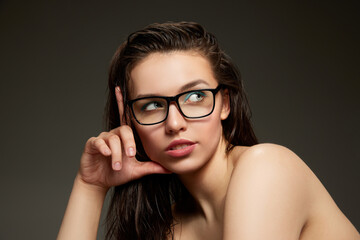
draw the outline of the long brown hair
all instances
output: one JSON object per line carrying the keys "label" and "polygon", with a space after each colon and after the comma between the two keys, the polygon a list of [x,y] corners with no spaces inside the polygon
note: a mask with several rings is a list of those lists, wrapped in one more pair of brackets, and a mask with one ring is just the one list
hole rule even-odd
{"label": "long brown hair", "polygon": [[[216,79],[228,91],[230,100],[230,113],[227,119],[222,121],[223,134],[227,144],[227,153],[234,147],[240,145],[247,147],[258,143],[250,121],[251,113],[239,72],[229,57],[220,48],[214,35],[206,31],[201,25],[191,22],[182,22],[174,23],[170,22],[161,24],[152,24],[139,31],[130,34],[126,41],[117,49],[111,63],[109,74],[108,89],[109,93],[105,113],[105,119],[107,131],[120,126],[120,121],[127,121],[131,127],[131,117],[129,109],[125,104],[124,116],[120,120],[115,94],[115,86],[120,86],[123,95],[124,101],[128,100],[129,90],[130,73],[134,66],[151,53],[160,52],[185,51],[196,51],[209,61]],[[106,239],[168,239],[173,233],[173,225],[174,221],[171,206],[175,201],[177,207],[183,211],[188,210],[192,207],[190,195],[175,174],[167,175],[159,175],[153,174],[114,188],[111,202],[108,210]],[[137,149],[137,159],[141,161],[149,161],[143,148],[135,129],[133,128]]]}

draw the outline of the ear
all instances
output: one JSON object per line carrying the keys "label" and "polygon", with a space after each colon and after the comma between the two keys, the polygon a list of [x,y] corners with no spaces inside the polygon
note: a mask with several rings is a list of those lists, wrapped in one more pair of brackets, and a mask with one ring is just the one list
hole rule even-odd
{"label": "ear", "polygon": [[227,118],[230,113],[230,102],[228,89],[224,89],[222,92],[222,105],[221,116],[221,120],[223,120],[227,119]]}

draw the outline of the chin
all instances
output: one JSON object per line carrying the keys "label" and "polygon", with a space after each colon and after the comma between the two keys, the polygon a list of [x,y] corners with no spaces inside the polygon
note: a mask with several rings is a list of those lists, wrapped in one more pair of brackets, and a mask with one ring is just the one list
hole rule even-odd
{"label": "chin", "polygon": [[201,169],[206,165],[206,160],[200,161],[200,158],[192,157],[186,157],[188,158],[178,159],[170,159],[167,161],[157,162],[165,168],[178,175],[195,173]]}

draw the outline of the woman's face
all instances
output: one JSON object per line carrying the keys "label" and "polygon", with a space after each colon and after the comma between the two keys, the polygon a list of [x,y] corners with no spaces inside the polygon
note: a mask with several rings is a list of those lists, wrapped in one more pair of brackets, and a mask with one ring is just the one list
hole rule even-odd
{"label": "woman's face", "polygon": [[[185,118],[180,112],[177,105],[173,102],[169,105],[169,111],[167,119],[163,122],[153,125],[141,125],[134,120],[133,123],[138,133],[147,154],[150,159],[159,163],[166,168],[174,173],[181,174],[194,172],[204,166],[214,155],[219,148],[220,141],[222,138],[222,129],[221,120],[226,119],[229,113],[229,103],[227,95],[223,95],[219,91],[215,96],[215,107],[212,114],[203,118],[191,119]],[[152,95],[161,96],[174,96],[185,91],[210,88],[213,89],[217,87],[218,83],[214,76],[210,65],[207,59],[195,52],[185,51],[178,51],[167,53],[153,53],[137,64],[131,72],[130,88],[131,90],[130,99],[135,99],[144,96]],[[149,105],[150,110],[158,106],[154,105]]]}

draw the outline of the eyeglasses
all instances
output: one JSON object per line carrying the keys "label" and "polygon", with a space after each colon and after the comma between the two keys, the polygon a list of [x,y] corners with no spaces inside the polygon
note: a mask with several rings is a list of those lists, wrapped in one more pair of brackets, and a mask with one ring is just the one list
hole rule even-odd
{"label": "eyeglasses", "polygon": [[166,120],[168,116],[169,108],[171,102],[175,102],[181,114],[185,117],[191,119],[201,118],[205,117],[209,115],[213,112],[215,105],[215,96],[221,88],[221,85],[218,85],[218,87],[214,89],[200,89],[188,91],[179,94],[175,96],[170,97],[162,96],[152,96],[139,98],[127,101],[127,103],[130,107],[134,117],[137,122],[142,125],[152,125],[160,123]]}

